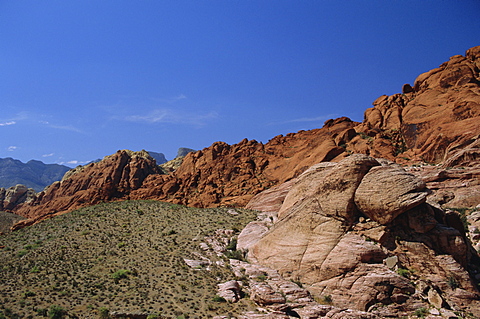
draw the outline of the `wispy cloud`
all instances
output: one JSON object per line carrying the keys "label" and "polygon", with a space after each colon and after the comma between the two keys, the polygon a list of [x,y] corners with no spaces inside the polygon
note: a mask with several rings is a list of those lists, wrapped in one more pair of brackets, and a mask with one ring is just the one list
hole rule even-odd
{"label": "wispy cloud", "polygon": [[30,125],[34,125],[37,123],[47,127],[55,129],[75,132],[79,133],[83,133],[83,131],[76,127],[68,124],[66,125],[52,123],[49,121],[40,118],[51,117],[44,114],[37,114],[29,112],[23,111],[18,113],[14,116],[8,119],[0,120],[0,126],[8,126],[18,124],[21,122],[26,122]]}
{"label": "wispy cloud", "polygon": [[323,122],[330,119],[335,118],[339,116],[338,114],[327,114],[329,115],[314,117],[306,117],[294,119],[284,121],[272,122],[268,124],[271,125],[278,125],[292,123],[296,123],[315,122]]}
{"label": "wispy cloud", "polygon": [[7,126],[16,124],[16,121],[8,121],[6,122],[2,122],[1,121],[0,126]]}
{"label": "wispy cloud", "polygon": [[187,99],[187,96],[184,94],[180,94],[178,95],[164,98],[152,97],[148,98],[148,100],[156,102],[172,104],[179,101]]}
{"label": "wispy cloud", "polygon": [[51,124],[51,123],[47,121],[42,120],[37,123],[39,123],[46,126],[50,128],[62,130],[70,131],[78,133],[83,133],[83,131],[77,128],[72,125],[61,125]]}
{"label": "wispy cloud", "polygon": [[25,111],[22,111],[8,118],[0,119],[0,126],[7,126],[14,125],[21,121],[26,120],[27,120],[30,118],[29,113]]}
{"label": "wispy cloud", "polygon": [[83,133],[83,131],[71,125],[49,125],[49,127],[56,129],[70,131],[79,133]]}
{"label": "wispy cloud", "polygon": [[210,120],[214,119],[218,117],[218,113],[214,112],[210,112],[202,114],[185,112],[186,111],[180,111],[167,108],[159,108],[144,114],[139,114],[129,115],[119,119],[132,122],[140,122],[152,124],[157,123],[181,124],[196,125],[201,126],[206,124]]}
{"label": "wispy cloud", "polygon": [[45,154],[41,156],[43,157],[50,157],[54,155],[54,153],[49,153],[51,154]]}
{"label": "wispy cloud", "polygon": [[175,102],[180,100],[187,99],[187,96],[183,94],[181,94],[179,95],[174,97],[170,99],[171,102]]}
{"label": "wispy cloud", "polygon": [[69,161],[65,161],[57,162],[57,164],[62,165],[72,166],[73,165],[81,165],[89,163],[88,161],[71,160]]}
{"label": "wispy cloud", "polygon": [[16,150],[18,147],[16,146],[10,146],[6,149],[11,152]]}

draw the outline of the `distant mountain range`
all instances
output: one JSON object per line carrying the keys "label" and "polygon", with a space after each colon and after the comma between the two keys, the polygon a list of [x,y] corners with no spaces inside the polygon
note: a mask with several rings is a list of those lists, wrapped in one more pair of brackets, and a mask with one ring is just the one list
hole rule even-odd
{"label": "distant mountain range", "polygon": [[40,161],[35,160],[31,160],[26,163],[20,161],[12,158],[0,158],[0,187],[7,188],[18,184],[22,184],[38,192],[43,190],[47,186],[61,179],[65,173],[72,168],[63,165],[55,164],[46,164]]}
{"label": "distant mountain range", "polygon": [[[0,158],[0,187],[7,188],[20,184],[27,186],[29,188],[33,188],[36,192],[40,192],[47,186],[52,184],[53,182],[61,180],[65,173],[71,169],[70,167],[64,165],[54,164],[46,164],[37,160],[31,160],[26,163],[20,161],[12,158]],[[157,165],[165,164],[167,161],[164,154],[152,151],[148,151],[149,155],[156,160]],[[195,150],[188,148],[178,148],[177,157],[182,157]],[[99,159],[92,162],[98,162],[102,159]]]}
{"label": "distant mountain range", "polygon": [[[163,153],[159,153],[151,151],[147,151],[151,157],[155,159],[158,166],[159,165],[169,162],[168,161]],[[188,154],[188,153],[196,151],[196,150],[190,148],[180,147],[177,152],[176,158],[182,158]]]}
{"label": "distant mountain range", "polygon": [[164,154],[163,153],[159,153],[151,151],[148,151],[149,155],[156,160],[157,165],[159,165],[163,164],[167,162],[167,159],[166,159]]}

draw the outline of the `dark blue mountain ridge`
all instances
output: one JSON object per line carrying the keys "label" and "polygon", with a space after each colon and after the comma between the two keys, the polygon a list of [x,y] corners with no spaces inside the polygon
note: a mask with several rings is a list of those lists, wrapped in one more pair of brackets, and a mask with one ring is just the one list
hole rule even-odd
{"label": "dark blue mountain ridge", "polygon": [[38,192],[43,190],[47,186],[53,183],[53,182],[61,180],[65,173],[72,168],[63,165],[55,164],[46,164],[37,160],[31,160],[26,163],[24,163],[18,160],[8,157],[9,158],[0,158],[0,187],[7,188],[18,184],[22,184]]}

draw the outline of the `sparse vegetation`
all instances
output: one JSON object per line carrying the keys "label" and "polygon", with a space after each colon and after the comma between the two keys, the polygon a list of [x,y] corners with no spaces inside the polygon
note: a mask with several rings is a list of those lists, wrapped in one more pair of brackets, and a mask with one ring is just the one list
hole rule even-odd
{"label": "sparse vegetation", "polygon": [[226,302],[226,301],[223,297],[216,295],[212,298],[212,301],[217,302]]}
{"label": "sparse vegetation", "polygon": [[106,319],[110,318],[109,309],[105,307],[101,307],[98,309],[99,317],[101,319]]}
{"label": "sparse vegetation", "polygon": [[[211,297],[216,295],[216,284],[236,278],[228,268],[215,265],[198,269],[188,267],[183,259],[197,259],[195,254],[201,252],[199,244],[201,239],[219,229],[240,229],[257,216],[255,212],[236,208],[238,215],[227,214],[228,208],[199,209],[153,201],[123,201],[87,207],[5,235],[0,237],[0,245],[9,248],[0,250],[0,303],[4,308],[0,310],[6,318],[48,317],[56,318],[85,316],[95,318],[104,318],[111,311],[130,313],[158,314],[158,318],[195,318],[208,318],[226,313],[238,314],[252,306],[247,298],[233,305],[223,302],[213,302]],[[232,250],[233,257],[243,258],[243,251]],[[232,239],[228,248],[236,248]]]}
{"label": "sparse vegetation", "polygon": [[428,309],[424,307],[417,309],[414,313],[414,315],[418,317],[419,318],[424,318],[428,313]]}
{"label": "sparse vegetation", "polygon": [[319,303],[326,304],[332,304],[333,300],[331,295],[324,295],[323,297],[322,295],[321,302]]}
{"label": "sparse vegetation", "polygon": [[447,209],[457,212],[459,215],[461,220],[464,227],[464,229],[468,234],[468,229],[469,223],[467,219],[468,214],[469,214],[474,210],[470,208],[464,207],[457,208],[447,207]]}
{"label": "sparse vegetation", "polygon": [[115,272],[111,275],[112,278],[117,284],[120,279],[124,279],[128,278],[128,275],[132,273],[129,270],[121,269]]}
{"label": "sparse vegetation", "polygon": [[403,277],[408,278],[410,277],[411,273],[412,272],[407,269],[402,268],[398,268],[397,270],[397,274]]}
{"label": "sparse vegetation", "polygon": [[60,306],[54,305],[53,305],[49,308],[48,313],[48,317],[51,319],[63,319],[66,314],[66,313],[65,309]]}
{"label": "sparse vegetation", "polygon": [[455,289],[459,287],[460,286],[456,278],[452,275],[451,274],[448,278],[447,284],[451,289]]}

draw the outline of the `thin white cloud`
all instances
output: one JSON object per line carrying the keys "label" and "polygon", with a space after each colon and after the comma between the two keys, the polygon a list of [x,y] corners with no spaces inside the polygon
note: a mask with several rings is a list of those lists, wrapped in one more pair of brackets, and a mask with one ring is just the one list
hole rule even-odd
{"label": "thin white cloud", "polygon": [[0,123],[0,126],[7,126],[16,124],[16,121],[6,121],[8,122],[4,122]]}
{"label": "thin white cloud", "polygon": [[50,157],[54,155],[54,153],[49,153],[51,154],[45,154],[41,156],[43,157]]}
{"label": "thin white cloud", "polygon": [[180,100],[187,99],[187,96],[183,94],[181,94],[173,98],[172,99],[173,102]]}
{"label": "thin white cloud", "polygon": [[62,165],[80,165],[90,163],[87,161],[71,160],[69,161],[65,161],[57,162],[57,164]]}
{"label": "thin white cloud", "polygon": [[170,104],[174,103],[178,101],[187,99],[187,96],[184,94],[179,94],[179,95],[167,98],[148,98],[152,101],[166,103]]}
{"label": "thin white cloud", "polygon": [[156,109],[148,113],[144,114],[138,114],[126,116],[120,119],[131,122],[149,123],[150,124],[158,123],[179,124],[197,125],[201,126],[206,124],[210,120],[217,118],[218,114],[215,112],[211,112],[203,114],[190,113],[178,111],[166,108],[162,108],[160,109]]}
{"label": "thin white cloud", "polygon": [[84,133],[79,129],[77,128],[72,125],[59,125],[51,124],[50,122],[46,121],[39,121],[39,123],[47,126],[51,128],[62,130],[70,131],[80,133]]}
{"label": "thin white cloud", "polygon": [[84,133],[81,130],[71,125],[49,125],[49,127],[56,129],[65,130],[80,133]]}
{"label": "thin white cloud", "polygon": [[15,146],[10,146],[6,149],[11,152],[12,151],[14,151],[19,147]]}
{"label": "thin white cloud", "polygon": [[30,118],[29,113],[25,111],[21,111],[15,115],[6,119],[1,119],[0,122],[0,126],[8,126],[17,124],[20,121],[27,120]]}
{"label": "thin white cloud", "polygon": [[339,116],[338,114],[329,114],[329,115],[314,117],[306,117],[288,120],[286,121],[281,121],[269,123],[269,125],[276,125],[292,123],[296,123],[313,122],[323,122],[330,119],[335,118]]}

